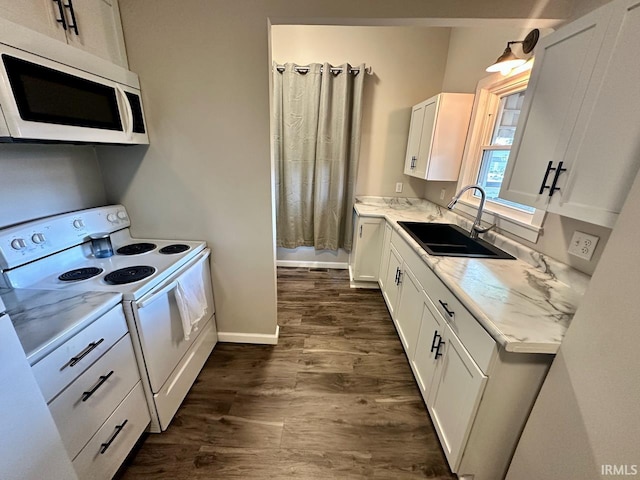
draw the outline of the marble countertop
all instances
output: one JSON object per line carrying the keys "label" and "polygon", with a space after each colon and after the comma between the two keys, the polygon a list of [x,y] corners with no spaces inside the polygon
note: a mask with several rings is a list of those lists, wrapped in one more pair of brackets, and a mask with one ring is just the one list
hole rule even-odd
{"label": "marble countertop", "polygon": [[457,224],[469,231],[472,222],[461,216],[422,199],[359,197],[354,208],[360,216],[384,217],[474,316],[493,338],[509,352],[555,354],[590,280],[588,276],[492,231],[481,237],[515,256],[517,260],[505,260],[434,256],[428,255],[410,235],[396,223],[400,221],[410,221],[452,223]]}
{"label": "marble countertop", "polygon": [[121,302],[122,298],[121,294],[112,293],[27,289],[0,289],[0,297],[4,303],[30,364],[33,365],[85,327]]}

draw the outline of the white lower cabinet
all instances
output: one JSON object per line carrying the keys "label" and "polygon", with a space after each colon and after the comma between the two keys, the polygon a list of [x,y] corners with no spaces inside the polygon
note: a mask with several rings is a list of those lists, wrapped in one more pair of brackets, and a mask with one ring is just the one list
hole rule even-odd
{"label": "white lower cabinet", "polygon": [[450,467],[460,478],[472,478],[476,480],[499,480],[504,478],[522,430],[553,358],[553,355],[512,353],[503,349],[442,282],[398,232],[391,231],[389,243],[383,242],[380,286],[386,303],[443,448]]}
{"label": "white lower cabinet", "polygon": [[487,378],[476,364],[449,326],[447,326],[438,346],[439,352],[442,356],[434,376],[434,384],[431,389],[427,403],[430,407],[430,413],[449,463],[454,471],[459,466],[465,444],[468,437]]}
{"label": "white lower cabinet", "polygon": [[150,422],[150,416],[143,390],[130,336],[127,329],[122,307],[118,305],[86,327],[66,342],[32,366],[35,378],[44,396],[65,448],[79,479],[111,479]]}
{"label": "white lower cabinet", "polygon": [[108,480],[112,478],[149,424],[150,417],[141,383],[139,381],[134,388],[120,404],[72,462],[79,479]]}
{"label": "white lower cabinet", "polygon": [[405,264],[399,273],[400,295],[397,310],[394,321],[404,348],[408,357],[412,359],[420,329],[420,325],[423,293],[422,288],[412,271]]}
{"label": "white lower cabinet", "polygon": [[387,265],[385,269],[385,288],[382,289],[383,297],[391,314],[392,318],[395,318],[396,303],[399,296],[400,286],[399,280],[402,264],[402,259],[394,246],[390,244],[388,255]]}
{"label": "white lower cabinet", "polygon": [[440,340],[444,334],[445,322],[438,313],[428,297],[423,292],[423,298],[421,322],[419,334],[414,354],[411,360],[411,365],[419,387],[425,401],[428,401],[433,382],[438,364],[438,359],[441,355],[441,349]]}
{"label": "white lower cabinet", "polygon": [[356,215],[353,242],[352,251],[350,255],[350,272],[351,280],[357,282],[377,282],[379,275],[381,248],[383,237],[384,219],[372,217],[361,217]]}

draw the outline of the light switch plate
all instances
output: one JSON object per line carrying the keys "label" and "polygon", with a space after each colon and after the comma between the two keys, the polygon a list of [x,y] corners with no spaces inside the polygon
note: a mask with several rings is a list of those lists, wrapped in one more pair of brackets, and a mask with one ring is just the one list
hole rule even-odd
{"label": "light switch plate", "polygon": [[599,239],[599,237],[575,230],[569,246],[568,253],[577,257],[587,260],[591,260],[592,257]]}
{"label": "light switch plate", "polygon": [[397,184],[396,182],[396,187],[395,189],[396,193],[401,193],[403,189],[403,184],[402,182],[398,182]]}

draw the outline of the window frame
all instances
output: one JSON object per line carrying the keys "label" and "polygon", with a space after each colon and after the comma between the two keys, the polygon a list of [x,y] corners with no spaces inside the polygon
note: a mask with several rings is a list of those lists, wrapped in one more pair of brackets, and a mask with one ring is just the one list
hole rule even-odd
{"label": "window frame", "polygon": [[[528,84],[532,62],[530,60],[521,68],[505,76],[499,73],[490,75],[480,80],[477,85],[471,119],[464,152],[460,175],[457,186],[458,190],[467,185],[477,183],[484,150],[512,148],[509,146],[490,146],[491,139],[500,103],[500,97],[524,90]],[[502,230],[532,242],[536,242],[541,231],[546,212],[537,208],[533,214],[509,206],[488,200],[486,200],[482,220],[495,225]],[[479,204],[479,198],[475,197],[472,191],[468,191],[460,198],[457,207],[461,211],[475,217]]]}

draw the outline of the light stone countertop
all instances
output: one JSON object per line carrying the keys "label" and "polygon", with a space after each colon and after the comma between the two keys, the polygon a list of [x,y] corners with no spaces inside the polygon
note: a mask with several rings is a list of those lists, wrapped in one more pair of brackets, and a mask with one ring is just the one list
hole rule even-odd
{"label": "light stone countertop", "polygon": [[492,231],[481,237],[516,257],[516,260],[506,260],[435,256],[427,254],[422,248],[397,222],[404,221],[433,222],[458,224],[469,232],[472,222],[461,216],[425,200],[419,199],[368,197],[359,197],[354,207],[359,216],[384,217],[402,237],[474,316],[493,338],[508,351],[512,352],[553,354],[557,351],[589,281],[589,276]]}
{"label": "light stone countertop", "polygon": [[35,364],[70,338],[121,302],[122,298],[121,294],[111,293],[73,291],[63,290],[13,289],[0,289],[0,294],[30,364]]}

